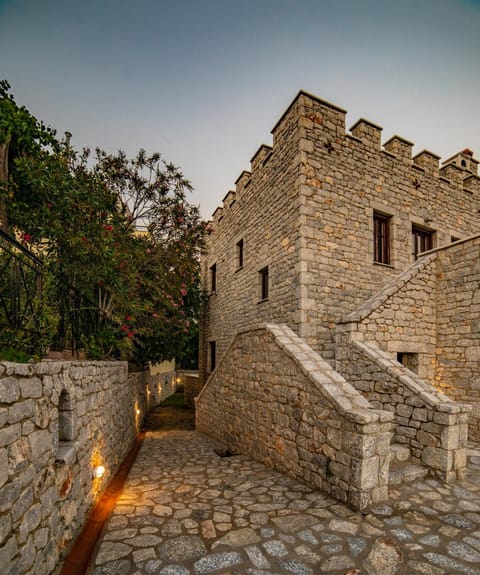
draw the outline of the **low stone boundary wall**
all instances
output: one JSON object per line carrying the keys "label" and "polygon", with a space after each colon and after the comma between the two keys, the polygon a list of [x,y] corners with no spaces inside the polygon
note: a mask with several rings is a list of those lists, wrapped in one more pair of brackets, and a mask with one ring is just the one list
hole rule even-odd
{"label": "low stone boundary wall", "polygon": [[[148,406],[145,373],[134,373],[129,376],[125,362],[90,362],[45,361],[35,364],[0,363],[0,564],[5,575],[50,575],[68,550],[69,545],[83,526],[87,516],[132,446]],[[94,471],[100,472],[100,465],[105,469],[103,476],[94,477]]]}
{"label": "low stone boundary wall", "polygon": [[391,354],[380,349],[374,342],[351,342],[350,347],[337,355],[337,368],[342,374],[354,386],[377,408],[392,412],[394,416],[394,441],[409,446],[412,457],[416,458],[436,476],[446,481],[463,478],[466,467],[466,449],[468,434],[468,416],[471,406],[454,402],[394,359]]}
{"label": "low stone boundary wall", "polygon": [[148,375],[148,384],[147,391],[149,404],[147,408],[151,409],[157,406],[170,396],[175,393],[177,372],[175,371],[161,373]]}
{"label": "low stone boundary wall", "polygon": [[363,509],[372,503],[385,500],[388,494],[389,456],[392,413],[375,409],[326,362],[289,328],[284,325],[269,325],[237,335],[235,339],[206,384],[196,402],[197,428],[223,442],[233,451],[239,451],[279,469],[297,479],[320,489],[357,509]]}
{"label": "low stone boundary wall", "polygon": [[202,387],[201,379],[198,372],[191,371],[187,372],[184,372],[183,376],[184,384],[184,393],[185,403],[187,407],[194,409],[195,407],[195,398],[200,394]]}

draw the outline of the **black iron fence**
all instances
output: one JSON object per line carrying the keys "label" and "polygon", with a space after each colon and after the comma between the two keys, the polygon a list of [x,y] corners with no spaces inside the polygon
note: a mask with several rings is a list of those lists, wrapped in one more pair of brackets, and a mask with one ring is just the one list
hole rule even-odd
{"label": "black iron fence", "polygon": [[0,229],[0,347],[19,347],[26,348],[22,351],[33,351],[41,335],[41,330],[39,310],[42,296],[42,260],[13,237]]}
{"label": "black iron fence", "polygon": [[40,355],[49,349],[53,351],[68,351],[74,356],[78,356],[80,351],[85,350],[94,358],[99,358],[117,355],[115,335],[119,333],[119,327],[114,320],[101,310],[93,299],[80,292],[72,285],[68,277],[61,278],[57,272],[50,272],[39,257],[12,236],[0,229],[0,350],[10,349]]}

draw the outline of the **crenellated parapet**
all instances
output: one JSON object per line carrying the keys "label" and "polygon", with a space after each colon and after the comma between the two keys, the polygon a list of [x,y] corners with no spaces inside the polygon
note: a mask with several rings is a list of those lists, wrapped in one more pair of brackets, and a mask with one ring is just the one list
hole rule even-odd
{"label": "crenellated parapet", "polygon": [[[329,162],[328,155],[337,156],[343,154],[345,158],[354,153],[358,156],[365,149],[365,161],[372,164],[383,165],[385,170],[396,164],[404,169],[411,167],[412,171],[409,176],[415,188],[419,188],[427,183],[437,180],[458,189],[474,193],[480,193],[480,180],[478,176],[479,161],[474,159],[472,151],[467,148],[444,161],[440,164],[440,156],[428,150],[412,155],[414,143],[399,135],[395,135],[382,143],[382,127],[364,118],[357,120],[347,132],[345,126],[346,111],[334,104],[301,90],[286,109],[272,129],[273,145],[261,144],[250,160],[250,171],[243,170],[235,183],[235,192],[227,192],[220,210],[228,210],[238,200],[253,181],[271,176],[272,169],[270,165],[274,157],[277,164],[287,166],[287,162],[305,163],[306,158],[310,153],[316,162]],[[213,217],[220,221],[224,213],[217,210]]]}

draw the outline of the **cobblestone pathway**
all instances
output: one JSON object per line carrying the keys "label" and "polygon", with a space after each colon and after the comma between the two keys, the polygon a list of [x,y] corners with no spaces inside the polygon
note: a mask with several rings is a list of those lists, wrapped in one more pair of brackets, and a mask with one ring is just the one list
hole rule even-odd
{"label": "cobblestone pathway", "polygon": [[392,490],[389,503],[379,505],[366,514],[352,512],[349,508],[285,476],[241,455],[222,457],[217,454],[218,444],[195,431],[174,429],[167,431],[149,431],[88,571],[92,575],[241,575],[321,575],[427,575],[480,574],[480,457],[473,457],[467,480],[454,485],[446,485],[434,480],[424,480]]}

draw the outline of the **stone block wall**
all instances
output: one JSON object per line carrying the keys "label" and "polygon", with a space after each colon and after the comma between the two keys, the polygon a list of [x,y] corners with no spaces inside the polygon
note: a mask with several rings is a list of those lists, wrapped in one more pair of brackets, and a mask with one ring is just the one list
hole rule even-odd
{"label": "stone block wall", "polygon": [[[83,526],[87,516],[132,446],[148,406],[145,376],[142,372],[128,375],[126,362],[70,362],[44,361],[36,364],[0,363],[0,564],[5,575],[50,575],[67,551],[71,542]],[[103,477],[94,479],[92,470],[101,465],[106,468]]]}
{"label": "stone block wall", "polygon": [[148,377],[147,395],[148,399],[148,410],[149,410],[163,402],[166,399],[175,393],[177,372],[175,371],[169,371],[171,372],[166,372],[154,374],[150,373]]}
{"label": "stone block wall", "polygon": [[437,288],[436,293],[437,323],[436,360],[434,384],[451,398],[461,402],[466,402],[472,405],[469,426],[471,439],[480,443],[480,236],[469,241],[459,242],[437,252]]}
{"label": "stone block wall", "polygon": [[[212,223],[213,233],[209,236],[203,274],[208,292],[210,266],[217,264],[217,286],[215,294],[210,294],[201,331],[201,368],[203,378],[208,370],[208,343],[216,341],[217,356],[221,357],[238,330],[245,330],[261,322],[282,322],[288,325],[333,366],[335,358],[335,324],[413,263],[412,225],[432,232],[434,247],[447,245],[455,238],[464,238],[479,232],[480,180],[476,175],[477,163],[467,157],[467,168],[449,165],[439,168],[439,157],[426,150],[412,158],[412,143],[398,136],[389,139],[382,148],[382,128],[366,120],[359,120],[347,133],[344,109],[301,91],[273,128],[273,147],[262,146],[251,160],[251,172],[242,172],[234,190],[225,196],[222,207],[215,212]],[[389,218],[391,256],[389,264],[374,263],[373,218],[376,212]],[[261,303],[258,297],[258,270],[268,265],[270,274],[269,298]],[[242,268],[236,267],[236,244],[243,239],[244,261]],[[429,337],[425,353],[431,354],[432,345]],[[401,334],[394,329],[395,341],[400,342]]]}
{"label": "stone block wall", "polygon": [[342,352],[342,359],[337,361],[339,371],[373,406],[393,413],[394,433],[393,442],[409,446],[411,455],[429,469],[432,474],[446,481],[463,478],[466,466],[466,452],[468,433],[468,414],[471,407],[453,401],[399,363],[387,352],[380,349],[375,343],[355,342],[344,340],[345,346]]}
{"label": "stone block wall", "polygon": [[201,379],[198,372],[185,372],[183,379],[184,381],[184,392],[185,404],[190,408],[195,409],[195,399],[200,393],[203,386]]}
{"label": "stone block wall", "polygon": [[400,359],[424,380],[453,400],[472,406],[469,418],[469,438],[474,441],[480,441],[480,324],[479,320],[480,304],[480,236],[474,236],[431,251],[424,255],[371,298],[359,306],[355,311],[343,318],[337,326],[336,366],[346,377],[350,377],[345,365],[348,360],[351,342],[373,342],[383,350],[390,352],[390,359]]}
{"label": "stone block wall", "polygon": [[223,442],[233,451],[237,450],[279,469],[297,479],[320,489],[358,509],[366,508],[371,503],[386,500],[388,493],[389,458],[392,413],[375,409],[315,352],[287,326],[270,324],[264,327],[242,333],[236,337],[197,399],[196,406],[197,428]]}
{"label": "stone block wall", "polygon": [[[430,254],[420,258],[392,281],[387,284],[371,298],[367,300],[340,321],[336,328],[337,338],[336,361],[337,369],[341,364],[344,343],[348,344],[350,340],[376,343],[382,350],[388,351],[395,360],[401,355],[415,355],[415,371],[422,378],[434,383],[437,328],[436,281],[436,254]],[[348,336],[345,341],[338,337],[343,334]]]}
{"label": "stone block wall", "polygon": [[[209,342],[216,341],[216,357],[221,358],[238,330],[244,330],[265,321],[282,322],[297,330],[300,321],[298,300],[301,295],[297,275],[299,270],[296,254],[298,238],[298,198],[295,193],[296,181],[301,156],[298,143],[300,137],[299,112],[295,103],[289,113],[278,122],[273,131],[274,147],[261,146],[251,160],[251,172],[244,171],[236,181],[235,190],[228,193],[224,198],[223,207],[216,210],[211,224],[213,232],[207,239],[208,253],[203,260],[203,273],[204,287],[208,296],[200,332],[200,346],[199,367],[203,383],[212,368],[208,356]],[[269,270],[269,298],[261,299],[259,272],[267,266]],[[211,289],[211,268],[216,265],[216,290]],[[238,255],[238,244],[242,240],[243,260],[240,265]]]}

